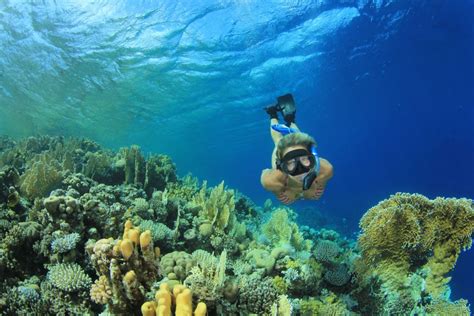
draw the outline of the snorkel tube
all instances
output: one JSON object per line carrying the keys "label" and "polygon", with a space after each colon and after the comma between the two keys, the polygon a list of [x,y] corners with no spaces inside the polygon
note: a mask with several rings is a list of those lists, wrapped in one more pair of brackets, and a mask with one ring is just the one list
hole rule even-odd
{"label": "snorkel tube", "polygon": [[[313,144],[310,149],[312,155],[314,156],[315,160],[315,165],[313,169],[303,178],[303,190],[308,190],[319,173],[320,169],[320,160],[315,147]],[[284,136],[293,133],[299,132],[298,130],[287,126],[288,125],[282,124],[274,124],[270,126],[274,130],[278,132]]]}

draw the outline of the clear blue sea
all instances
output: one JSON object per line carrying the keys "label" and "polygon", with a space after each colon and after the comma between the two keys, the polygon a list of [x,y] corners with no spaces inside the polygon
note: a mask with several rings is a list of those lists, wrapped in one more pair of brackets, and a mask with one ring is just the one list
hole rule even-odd
{"label": "clear blue sea", "polygon": [[[274,102],[278,94],[293,93],[297,104],[296,121],[301,129],[316,138],[320,155],[333,163],[335,175],[320,201],[294,203],[300,222],[314,226],[329,225],[352,237],[357,237],[359,219],[371,206],[397,192],[420,193],[429,197],[474,197],[474,0],[424,0],[254,1],[250,0],[148,1],[5,1],[0,2],[0,134],[16,137],[45,134],[88,137],[111,149],[138,144],[144,151],[169,154],[175,163],[181,176],[189,172],[213,185],[223,181],[260,204],[272,196],[260,186],[260,170],[269,167],[273,145],[269,133],[269,122],[263,107]],[[452,299],[465,298],[474,303],[474,253],[472,249],[462,254],[453,273]]]}

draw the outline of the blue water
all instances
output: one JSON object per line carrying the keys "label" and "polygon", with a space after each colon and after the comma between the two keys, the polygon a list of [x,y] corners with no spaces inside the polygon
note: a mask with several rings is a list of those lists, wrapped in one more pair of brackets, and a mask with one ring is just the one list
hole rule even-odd
{"label": "blue water", "polygon": [[[474,29],[474,0],[446,1],[264,1],[228,1],[72,1],[61,3],[49,1],[37,5],[19,1],[1,1],[0,7],[0,133],[18,137],[40,134],[87,136],[111,148],[139,144],[146,152],[162,152],[171,155],[181,175],[190,172],[213,185],[223,180],[260,204],[271,196],[259,186],[260,171],[270,166],[271,143],[267,118],[262,108],[281,94],[292,92],[297,101],[297,125],[316,138],[320,155],[334,164],[335,176],[319,202],[300,202],[294,205],[304,223],[321,224],[320,214],[327,216],[326,222],[355,237],[359,219],[367,209],[396,191],[417,192],[432,198],[437,196],[474,198]],[[453,274],[453,298],[463,297],[474,303],[474,273],[470,267],[474,264],[474,249],[462,254]]]}

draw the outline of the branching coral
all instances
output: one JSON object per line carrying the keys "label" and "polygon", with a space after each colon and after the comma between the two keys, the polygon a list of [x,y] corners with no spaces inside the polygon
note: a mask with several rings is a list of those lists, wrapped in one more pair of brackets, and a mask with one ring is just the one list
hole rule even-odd
{"label": "branching coral", "polygon": [[300,304],[301,308],[301,315],[304,316],[322,315],[335,316],[349,316],[353,314],[350,312],[342,301],[340,301],[334,293],[328,293],[319,299],[311,298],[307,300],[302,300]]}
{"label": "branching coral", "polygon": [[185,280],[184,284],[188,286],[197,297],[208,305],[214,306],[216,302],[223,294],[223,290],[226,277],[226,270],[227,254],[226,249],[222,252],[218,260],[210,254],[198,249],[193,255],[198,264],[191,269],[191,273]]}

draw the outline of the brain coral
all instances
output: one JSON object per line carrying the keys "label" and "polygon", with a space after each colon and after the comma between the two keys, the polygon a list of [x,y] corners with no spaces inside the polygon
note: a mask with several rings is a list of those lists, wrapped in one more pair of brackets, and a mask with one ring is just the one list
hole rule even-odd
{"label": "brain coral", "polygon": [[350,280],[351,276],[350,272],[345,264],[339,264],[334,267],[335,268],[328,269],[324,275],[324,279],[331,284],[337,286],[341,286],[345,284]]}
{"label": "brain coral", "polygon": [[329,263],[334,262],[341,251],[341,250],[337,243],[333,241],[327,240],[320,240],[316,245],[314,255],[315,253],[315,258],[319,261]]}

